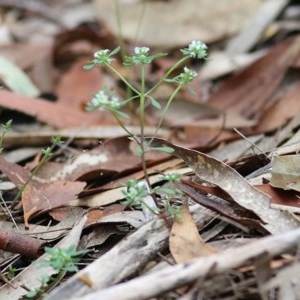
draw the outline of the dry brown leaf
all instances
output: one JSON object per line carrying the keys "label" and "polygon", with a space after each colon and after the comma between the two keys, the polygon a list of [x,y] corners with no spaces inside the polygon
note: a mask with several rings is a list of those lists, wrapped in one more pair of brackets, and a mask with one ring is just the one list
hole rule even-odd
{"label": "dry brown leaf", "polygon": [[295,191],[291,190],[285,190],[278,188],[273,188],[271,185],[267,184],[264,184],[260,185],[256,185],[255,187],[262,191],[264,193],[268,195],[271,199],[271,207],[273,207],[279,209],[285,210],[296,213],[300,213],[300,202],[299,197]]}
{"label": "dry brown leaf", "polygon": [[[32,98],[27,96],[12,93],[12,92],[1,90],[0,93],[0,103],[1,107],[6,108],[12,110],[16,110],[25,114],[35,117],[40,121],[52,126],[59,128],[62,128],[78,126],[87,126],[103,124],[103,120],[107,121],[105,115],[100,112],[96,112],[90,113],[82,111],[77,110],[69,106],[62,105],[57,103],[52,103],[44,100]],[[109,122],[112,124],[112,121]]]}
{"label": "dry brown leaf", "polygon": [[[210,209],[215,212],[231,220],[249,228],[254,228],[260,231],[265,232],[265,230],[262,226],[260,220],[250,211],[246,210],[239,205],[235,203],[229,202],[214,201],[214,200],[196,191],[195,189],[199,189],[201,190],[203,189],[198,187],[201,185],[189,180],[184,180],[183,178],[182,183],[177,184],[178,188],[196,202],[205,207]],[[226,193],[222,192],[222,199],[224,199],[224,193],[225,195],[225,199],[229,197]],[[216,186],[215,189],[211,189],[213,192],[220,189]],[[218,194],[220,193],[218,190]],[[215,193],[209,193],[214,194]]]}
{"label": "dry brown leaf", "polygon": [[100,68],[94,68],[88,72],[82,68],[90,58],[84,58],[79,60],[73,64],[69,71],[61,76],[61,80],[56,88],[56,92],[58,96],[58,102],[72,107],[76,107],[80,110],[83,110],[96,92],[98,92],[102,85],[102,74]]}
{"label": "dry brown leaf", "polygon": [[[116,235],[123,235],[124,233],[118,229],[116,225],[110,224],[103,224],[101,225],[96,227],[88,234],[83,236],[81,240],[81,245],[84,245],[85,248],[89,248],[101,245],[107,241],[111,236]],[[100,255],[108,250],[105,246],[104,249],[102,247],[100,254],[98,251],[98,255]]]}
{"label": "dry brown leaf", "polygon": [[[92,150],[81,153],[70,162],[69,162],[55,166],[55,173],[50,178],[50,180],[87,180],[96,179],[99,181],[107,181],[107,179],[120,173],[136,169],[141,165],[140,158],[130,147],[131,141],[126,137],[119,137],[121,138],[112,139],[104,143],[100,146]],[[43,170],[47,171],[47,165],[46,163]]]}
{"label": "dry brown leaf", "polygon": [[[120,212],[124,210],[126,206],[119,204],[115,204],[107,207],[103,209],[96,208],[91,210],[87,212],[87,221],[85,225],[85,227],[95,224],[102,218],[106,216]],[[59,221],[63,221],[68,215],[71,208],[69,207],[64,207],[56,209],[55,209],[50,212],[49,213],[54,220]]]}
{"label": "dry brown leaf", "polygon": [[297,83],[294,87],[281,96],[279,100],[270,108],[262,118],[255,129],[256,132],[265,132],[274,130],[282,126],[290,119],[295,116],[299,113],[300,107],[299,95],[300,91],[300,83]]}
{"label": "dry brown leaf", "polygon": [[199,233],[196,225],[189,211],[187,203],[182,206],[180,218],[176,218],[173,223],[169,239],[169,248],[172,255],[176,263],[184,263],[198,257],[210,255],[218,252],[216,249],[206,244],[202,238]]}
{"label": "dry brown leaf", "polygon": [[232,77],[225,81],[219,91],[211,96],[208,103],[222,110],[229,110],[240,114],[245,117],[249,117],[259,119],[269,107],[273,100],[272,97],[277,90],[278,87],[284,77],[287,70],[299,56],[300,46],[300,37],[296,36],[285,41],[272,49],[268,54],[261,58],[237,75]]}
{"label": "dry brown leaf", "polygon": [[245,68],[252,63],[265,54],[265,50],[261,50],[253,53],[248,53],[236,55],[232,55],[228,56],[225,52],[210,52],[209,57],[211,58],[206,63],[201,69],[199,73],[199,77],[200,77],[202,81],[212,80],[241,69]]}
{"label": "dry brown leaf", "polygon": [[29,227],[28,221],[31,216],[39,212],[42,212],[66,205],[70,202],[68,201],[76,199],[78,194],[83,190],[86,184],[85,182],[58,181],[54,182],[46,183],[40,183],[36,181],[32,180],[27,186],[22,194],[22,201],[24,217],[24,222],[26,227]]}
{"label": "dry brown leaf", "polygon": [[0,158],[0,169],[10,180],[12,182],[19,188],[23,185],[29,180],[30,176],[30,172],[21,166],[17,164],[9,162],[1,155]]}
{"label": "dry brown leaf", "polygon": [[259,216],[264,223],[262,226],[273,234],[290,230],[300,226],[300,220],[294,215],[288,212],[274,209],[270,207],[270,198],[266,195],[258,190],[250,184],[237,172],[229,166],[222,162],[206,154],[193,150],[180,147],[161,139],[154,139],[150,146],[157,147],[170,147],[174,149],[173,154],[181,158],[186,162],[188,166],[192,168],[196,174],[200,179],[215,185],[227,192],[235,202],[247,209],[252,211]]}

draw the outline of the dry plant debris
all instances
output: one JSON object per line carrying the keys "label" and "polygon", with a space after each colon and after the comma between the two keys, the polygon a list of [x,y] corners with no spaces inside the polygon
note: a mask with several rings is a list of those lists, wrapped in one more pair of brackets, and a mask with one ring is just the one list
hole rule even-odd
{"label": "dry plant debris", "polygon": [[[300,121],[299,81],[300,51],[299,19],[300,7],[297,1],[280,0],[250,1],[222,0],[217,2],[188,0],[82,1],[78,0],[46,1],[0,0],[1,23],[0,28],[0,151],[0,299],[26,299],[26,295],[38,299],[58,300],[75,299],[300,299],[299,265],[300,211],[299,177]],[[92,99],[99,99],[99,90],[106,87],[108,104],[128,103],[120,113],[112,116],[107,110],[86,111]],[[210,54],[208,60],[196,60],[200,51]],[[172,100],[169,111],[164,109],[174,91],[178,92]],[[83,67],[92,63],[98,66],[87,72]],[[131,116],[121,121],[116,116]],[[99,57],[109,63],[99,63]],[[184,63],[175,65],[181,58]]]}

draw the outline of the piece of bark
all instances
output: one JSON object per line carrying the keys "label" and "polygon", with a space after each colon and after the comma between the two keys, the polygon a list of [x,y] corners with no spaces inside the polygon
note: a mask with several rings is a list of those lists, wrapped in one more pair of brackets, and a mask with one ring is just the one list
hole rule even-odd
{"label": "piece of bark", "polygon": [[[117,283],[132,275],[142,268],[146,263],[160,251],[164,250],[168,244],[169,229],[164,221],[156,219],[147,223],[130,235],[125,238],[109,251],[56,289],[45,299],[50,300],[59,300],[67,298],[71,295],[78,297],[94,291],[95,288],[99,289],[107,287]],[[212,218],[214,214],[206,209],[197,205],[197,209],[193,210],[193,217],[198,227],[202,227],[206,222]]]}
{"label": "piece of bark", "polygon": [[[239,267],[251,264],[251,260],[267,252],[270,258],[281,254],[289,252],[298,248],[300,235],[300,228],[285,233],[267,237],[243,246],[225,251],[221,253],[197,259],[192,262],[183,264],[176,265],[124,283],[88,294],[77,298],[73,297],[72,300],[90,300],[107,299],[130,300],[136,300],[149,299],[166,292],[194,282],[207,275],[212,276],[226,272]],[[61,295],[64,297],[50,298],[45,299],[66,299],[68,295]]]}
{"label": "piece of bark", "polygon": [[39,257],[42,253],[41,248],[44,243],[45,245],[45,241],[37,239],[27,235],[19,233],[14,232],[0,231],[0,249],[6,251],[14,253],[17,253],[21,255],[32,259],[35,258]]}

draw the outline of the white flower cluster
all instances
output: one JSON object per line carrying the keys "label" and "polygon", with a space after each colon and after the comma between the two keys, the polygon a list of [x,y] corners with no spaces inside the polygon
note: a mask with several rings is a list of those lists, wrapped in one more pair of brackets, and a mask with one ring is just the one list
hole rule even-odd
{"label": "white flower cluster", "polygon": [[89,109],[92,110],[98,109],[101,110],[108,109],[114,111],[119,110],[121,106],[121,103],[118,97],[114,95],[111,95],[109,96],[102,90],[100,91],[94,95],[93,99],[90,102],[88,106]]}
{"label": "white flower cluster", "polygon": [[180,51],[184,54],[189,56],[193,58],[200,59],[204,58],[203,59],[207,58],[207,45],[204,43],[198,40],[194,40],[189,44],[188,48],[183,49]]}

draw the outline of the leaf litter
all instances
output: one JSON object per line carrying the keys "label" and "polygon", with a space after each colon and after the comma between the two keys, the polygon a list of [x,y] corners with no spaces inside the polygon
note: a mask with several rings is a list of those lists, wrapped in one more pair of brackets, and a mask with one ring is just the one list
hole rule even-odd
{"label": "leaf litter", "polygon": [[[67,299],[71,293],[74,299],[145,299],[150,298],[161,299],[195,297],[201,292],[206,299],[223,298],[240,294],[246,297],[264,297],[272,292],[279,299],[297,298],[299,294],[294,279],[299,269],[296,252],[299,238],[299,204],[297,163],[299,148],[299,80],[297,76],[300,56],[299,35],[283,26],[293,15],[279,13],[296,9],[282,0],[270,9],[260,1],[224,1],[218,7],[204,1],[202,9],[194,9],[193,1],[148,1],[145,17],[137,34],[129,19],[123,28],[127,50],[142,44],[172,53],[170,58],[154,62],[147,72],[147,86],[151,87],[176,59],[178,49],[194,39],[218,43],[209,45],[211,60],[200,66],[193,62],[192,66],[202,75],[192,83],[193,95],[186,89],[179,93],[152,145],[171,147],[178,159],[164,153],[148,152],[146,161],[151,187],[166,187],[162,175],[180,173],[184,177],[172,187],[184,193],[173,201],[183,203],[181,217],[171,222],[159,216],[147,221],[142,209],[124,206],[123,183],[129,179],[143,180],[140,160],[134,145],[106,111],[87,113],[84,106],[103,84],[125,99],[125,87],[103,68],[86,72],[81,68],[97,49],[114,49],[120,44],[112,20],[114,13],[103,15],[104,7],[113,10],[112,4],[100,0],[86,3],[82,1],[42,2],[29,5],[20,1],[0,1],[6,8],[1,36],[0,54],[7,66],[1,80],[5,85],[0,92],[1,123],[14,119],[13,131],[8,133],[3,144],[4,152],[0,157],[1,178],[8,187],[1,188],[0,235],[2,243],[0,254],[0,298],[18,299],[27,292],[23,287],[34,288],[41,286],[40,276],[54,272],[35,264],[45,258],[44,246],[61,247],[74,243],[79,249],[87,248],[91,251],[84,256],[80,271],[59,284],[45,299]],[[61,135],[68,143],[57,147],[53,155],[32,179],[23,192],[21,202],[13,208],[9,207],[19,189],[29,178],[43,156],[37,149],[49,145],[51,136]],[[147,108],[147,123],[144,136],[152,136],[161,114]],[[140,80],[138,72],[130,72],[121,63],[117,54],[115,64],[119,72],[136,86]],[[119,1],[124,14],[135,13],[145,4],[138,1]],[[166,81],[155,93],[155,100],[163,103],[174,86]],[[133,106],[130,122],[133,132],[138,133],[137,106]],[[157,7],[169,10],[172,4],[174,9],[171,22],[166,14],[156,14]],[[172,35],[162,28],[175,25],[174,16],[179,12]],[[281,22],[275,31],[270,31],[277,14]],[[11,277],[11,273],[19,264],[24,267]],[[214,53],[218,53],[220,62],[215,64]],[[12,12],[23,12],[18,19]],[[265,22],[256,23],[262,15]],[[190,34],[180,34],[182,29]],[[239,47],[232,47],[238,41]],[[247,43],[239,42],[246,38]]]}

